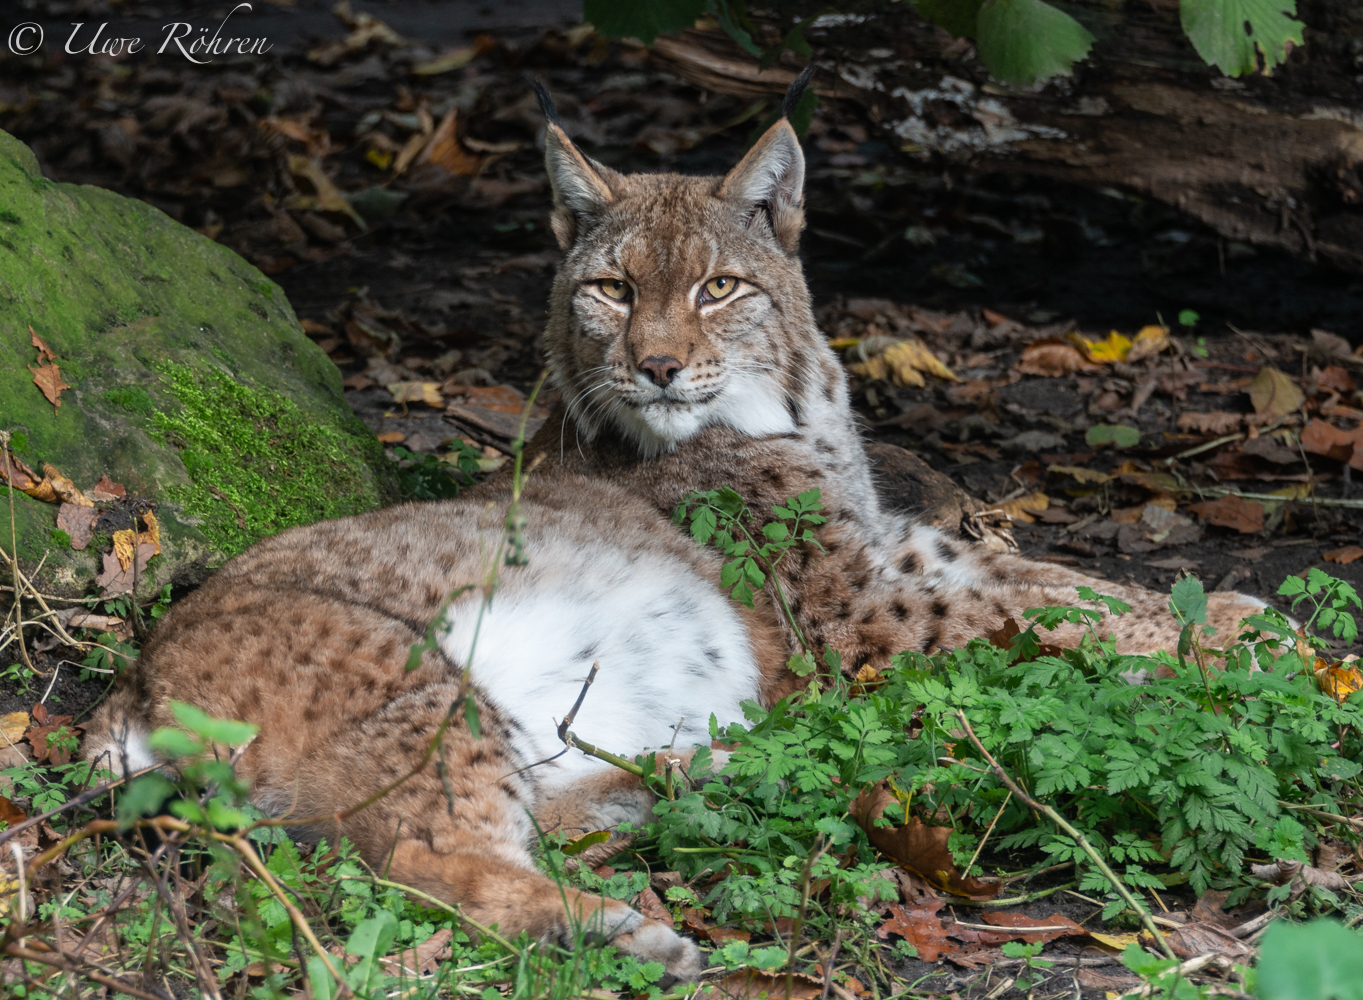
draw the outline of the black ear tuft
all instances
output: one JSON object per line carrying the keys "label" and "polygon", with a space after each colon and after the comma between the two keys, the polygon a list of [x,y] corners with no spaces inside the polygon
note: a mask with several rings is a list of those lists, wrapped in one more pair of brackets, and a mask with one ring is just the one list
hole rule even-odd
{"label": "black ear tuft", "polygon": [[[812,63],[797,76],[788,89],[782,103],[782,116],[788,120],[792,118],[803,96],[805,90],[815,72],[817,67]],[[542,103],[547,98],[541,97]]]}
{"label": "black ear tuft", "polygon": [[541,110],[548,122],[561,128],[562,124],[556,107],[551,97],[541,81],[537,77],[531,79]]}

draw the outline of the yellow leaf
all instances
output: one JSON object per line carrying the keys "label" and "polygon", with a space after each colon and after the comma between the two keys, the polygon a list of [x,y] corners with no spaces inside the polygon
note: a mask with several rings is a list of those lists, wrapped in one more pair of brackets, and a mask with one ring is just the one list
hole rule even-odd
{"label": "yellow leaf", "polygon": [[1101,944],[1118,952],[1124,951],[1129,945],[1138,943],[1139,933],[1109,934],[1090,931],[1088,935]]}
{"label": "yellow leaf", "polygon": [[18,895],[21,882],[0,873],[0,918],[5,918],[12,904],[18,900]]}
{"label": "yellow leaf", "polygon": [[376,167],[381,170],[386,170],[394,160],[394,153],[388,151],[382,150],[372,146],[365,154],[365,159]]}
{"label": "yellow leaf", "polygon": [[1082,351],[1089,361],[1096,363],[1106,363],[1124,361],[1132,346],[1132,341],[1114,330],[1103,340],[1091,341],[1076,333],[1068,334],[1067,339]]}
{"label": "yellow leaf", "polygon": [[[883,356],[893,373],[897,382],[910,370],[933,375],[947,381],[959,381],[956,375],[920,341],[915,338],[893,344],[886,348]],[[916,383],[907,380],[900,384],[923,384],[921,379]]]}
{"label": "yellow leaf", "polygon": [[20,741],[30,724],[29,715],[23,710],[0,715],[0,746],[5,746]]}
{"label": "yellow leaf", "polygon": [[147,544],[153,547],[152,555],[161,553],[159,541],[159,524],[153,513],[148,511],[139,515],[146,527],[145,531],[140,532],[130,529],[115,531],[112,536],[113,546],[113,553],[117,559],[121,568],[125,570],[131,565],[140,545]]}
{"label": "yellow leaf", "polygon": [[856,345],[861,342],[862,338],[858,337],[841,337],[828,341],[828,346],[836,350],[842,350]]}
{"label": "yellow leaf", "polygon": [[1092,483],[1099,484],[1108,482],[1115,478],[1113,475],[1096,470],[1075,466],[1049,465],[1047,471],[1069,476],[1082,484]]}
{"label": "yellow leaf", "polygon": [[479,54],[480,50],[477,46],[470,46],[449,51],[432,60],[414,65],[410,71],[413,75],[426,76],[441,74],[462,68]]}
{"label": "yellow leaf", "polygon": [[1167,329],[1162,326],[1152,324],[1144,327],[1139,331],[1133,341],[1126,357],[1127,363],[1132,363],[1161,353],[1171,345]]}
{"label": "yellow leaf", "polygon": [[1297,410],[1305,400],[1303,392],[1290,377],[1278,369],[1266,366],[1262,368],[1246,389],[1251,398],[1251,402],[1256,413],[1275,419],[1279,419]]}
{"label": "yellow leaf", "polygon": [[340,212],[350,217],[362,231],[368,229],[367,224],[326,174],[318,161],[292,153],[288,157],[288,165],[291,174],[306,179],[316,191],[316,207],[323,211]]}
{"label": "yellow leaf", "polygon": [[408,381],[391,383],[386,387],[393,397],[394,401],[400,403],[423,402],[432,407],[443,408],[444,401],[440,391],[441,383],[431,382]]}
{"label": "yellow leaf", "polygon": [[1037,492],[1030,495],[1007,501],[999,505],[999,508],[1013,520],[1031,524],[1035,519],[1027,512],[1038,512],[1046,510],[1049,506],[1050,499],[1045,493]]}
{"label": "yellow leaf", "polygon": [[1363,674],[1357,666],[1358,659],[1357,655],[1350,655],[1343,660],[1331,663],[1319,657],[1315,659],[1314,673],[1321,691],[1342,703],[1353,693],[1363,688]]}

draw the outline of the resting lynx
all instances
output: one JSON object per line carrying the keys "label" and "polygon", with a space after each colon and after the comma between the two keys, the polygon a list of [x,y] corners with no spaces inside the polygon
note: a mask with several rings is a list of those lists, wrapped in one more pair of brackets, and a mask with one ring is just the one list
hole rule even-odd
{"label": "resting lynx", "polygon": [[[792,126],[779,120],[727,176],[621,175],[589,160],[570,143],[547,103],[547,164],[555,195],[553,227],[565,255],[553,288],[547,339],[552,377],[566,405],[528,447],[549,458],[530,478],[524,502],[527,566],[503,569],[503,584],[481,625],[472,669],[481,715],[481,740],[459,725],[443,737],[454,800],[449,804],[433,764],[388,796],[344,822],[298,831],[303,836],[349,837],[376,869],[388,864],[392,879],[460,904],[469,916],[507,932],[569,937],[573,921],[682,978],[700,971],[696,945],[620,903],[556,888],[531,862],[532,813],[542,826],[592,830],[644,819],[653,800],[630,776],[575,751],[526,770],[561,749],[555,731],[595,660],[601,671],[573,726],[583,739],[626,754],[673,743],[679,748],[708,743],[707,720],[738,721],[747,698],[769,704],[797,686],[783,665],[794,649],[792,635],[763,593],[752,611],[729,600],[719,585],[719,558],[678,531],[668,515],[689,490],[733,486],[760,512],[802,490],[819,487],[829,516],[817,547],[793,550],[780,573],[795,616],[812,645],[839,648],[847,668],[884,664],[898,650],[958,645],[1032,606],[1071,602],[1078,583],[1127,599],[1135,612],[1108,624],[1125,650],[1147,649],[1173,643],[1177,632],[1161,597],[1015,557],[978,551],[882,508],[849,403],[843,370],[816,327],[797,254],[802,215],[803,157]],[[161,621],[131,675],[97,715],[84,751],[140,767],[154,761],[144,738],[153,728],[172,724],[170,698],[261,727],[238,765],[261,807],[278,815],[315,816],[343,810],[406,773],[420,757],[454,699],[470,652],[480,596],[470,592],[453,604],[439,648],[408,674],[403,665],[449,591],[481,580],[501,529],[509,487],[494,482],[457,501],[404,506],[287,531],[233,560]],[[1223,635],[1262,604],[1240,595],[1212,594],[1213,620]]]}

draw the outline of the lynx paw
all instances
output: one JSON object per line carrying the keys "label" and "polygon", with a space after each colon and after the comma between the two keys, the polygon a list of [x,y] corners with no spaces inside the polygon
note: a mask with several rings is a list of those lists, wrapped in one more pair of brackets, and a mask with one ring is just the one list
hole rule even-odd
{"label": "lynx paw", "polygon": [[677,981],[694,982],[699,976],[703,966],[700,952],[694,941],[681,936],[661,922],[647,920],[633,932],[618,934],[610,943],[622,951],[635,956],[642,962],[656,961],[664,965],[668,976]]}

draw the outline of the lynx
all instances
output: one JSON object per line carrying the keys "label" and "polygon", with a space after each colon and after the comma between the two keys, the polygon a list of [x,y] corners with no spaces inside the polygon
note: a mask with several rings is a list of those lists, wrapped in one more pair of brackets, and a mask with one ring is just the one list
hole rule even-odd
{"label": "lynx", "polygon": [[[154,728],[173,724],[172,699],[260,726],[237,763],[261,809],[283,817],[332,816],[394,782],[422,758],[470,671],[482,732],[455,724],[442,737],[449,789],[431,765],[350,819],[292,828],[299,838],[349,838],[369,863],[399,882],[453,902],[484,925],[569,942],[581,932],[690,978],[701,970],[696,944],[625,905],[555,885],[532,862],[535,828],[591,831],[647,819],[654,799],[633,776],[576,751],[565,754],[555,731],[595,662],[601,670],[573,724],[581,739],[621,753],[709,744],[708,721],[741,722],[744,700],[770,705],[800,685],[784,665],[798,647],[766,590],[749,610],[719,587],[720,558],[687,538],[668,516],[689,491],[731,486],[758,512],[817,486],[829,516],[816,544],[793,550],[778,572],[792,613],[811,646],[841,650],[845,670],[885,665],[898,650],[957,646],[1033,606],[1073,603],[1078,584],[1122,597],[1134,612],[1103,622],[1122,650],[1150,650],[1174,644],[1178,633],[1161,596],[963,543],[888,510],[878,497],[840,364],[816,326],[797,251],[802,222],[803,157],[796,133],[783,116],[725,177],[618,173],[588,158],[572,144],[545,95],[546,163],[554,194],[552,227],[564,256],[553,286],[545,343],[561,409],[526,448],[547,459],[530,477],[523,499],[525,566],[503,568],[500,590],[481,616],[477,589],[450,603],[436,648],[409,672],[404,663],[451,591],[485,579],[487,555],[500,541],[510,486],[491,482],[458,500],[409,505],[283,532],[234,559],[162,619],[130,674],[95,717],[83,754],[133,769],[158,762],[146,740]],[[1238,594],[1212,594],[1212,621],[1224,635],[1262,603]]]}

